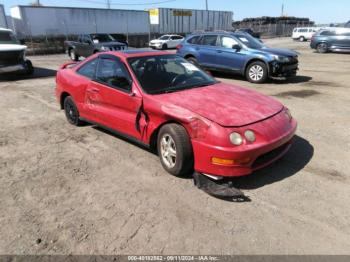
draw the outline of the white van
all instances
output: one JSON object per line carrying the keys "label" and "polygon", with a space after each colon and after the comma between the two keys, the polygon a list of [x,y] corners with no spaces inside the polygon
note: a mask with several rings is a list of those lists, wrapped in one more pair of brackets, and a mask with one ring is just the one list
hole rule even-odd
{"label": "white van", "polygon": [[293,40],[298,40],[301,42],[308,41],[306,40],[311,40],[312,36],[322,28],[314,27],[301,27],[299,28],[294,28],[292,36]]}

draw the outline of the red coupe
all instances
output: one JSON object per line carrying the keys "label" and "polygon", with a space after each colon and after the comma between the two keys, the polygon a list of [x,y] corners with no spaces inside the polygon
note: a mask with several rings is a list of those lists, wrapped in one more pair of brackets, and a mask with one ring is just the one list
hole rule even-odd
{"label": "red coupe", "polygon": [[285,154],[290,147],[297,125],[287,108],[274,99],[251,90],[219,82],[194,65],[178,56],[164,52],[127,51],[123,52],[114,52],[98,53],[79,63],[63,65],[57,74],[56,96],[70,123],[76,125],[86,122],[92,123],[124,136],[157,151],[162,165],[169,173],[178,176],[186,175],[195,171],[209,176],[230,177],[247,175],[274,162]]}

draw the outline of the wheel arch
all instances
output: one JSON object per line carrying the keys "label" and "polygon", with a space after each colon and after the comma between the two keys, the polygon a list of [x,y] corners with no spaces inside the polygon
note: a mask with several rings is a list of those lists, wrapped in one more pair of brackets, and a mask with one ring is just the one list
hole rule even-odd
{"label": "wheel arch", "polygon": [[160,124],[153,130],[149,140],[149,146],[152,152],[158,153],[157,152],[157,141],[159,132],[162,127],[169,124],[176,124],[182,126],[186,131],[188,135],[190,140],[191,140],[191,137],[185,125],[178,120],[174,119],[170,119],[165,121]]}
{"label": "wheel arch", "polygon": [[64,101],[66,97],[71,96],[68,92],[65,91],[61,93],[60,98],[60,107],[62,111],[64,108]]}
{"label": "wheel arch", "polygon": [[245,65],[244,69],[242,73],[243,76],[245,76],[248,68],[250,64],[251,64],[255,62],[263,62],[266,66],[268,71],[268,75],[270,75],[270,67],[268,62],[263,59],[259,58],[253,58],[248,61],[247,62]]}

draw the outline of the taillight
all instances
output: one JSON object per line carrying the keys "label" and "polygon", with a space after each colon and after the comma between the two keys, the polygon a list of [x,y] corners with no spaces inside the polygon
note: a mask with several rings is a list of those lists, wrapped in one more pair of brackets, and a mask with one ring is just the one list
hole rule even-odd
{"label": "taillight", "polygon": [[182,44],[178,44],[176,47],[177,50],[181,49],[183,46]]}

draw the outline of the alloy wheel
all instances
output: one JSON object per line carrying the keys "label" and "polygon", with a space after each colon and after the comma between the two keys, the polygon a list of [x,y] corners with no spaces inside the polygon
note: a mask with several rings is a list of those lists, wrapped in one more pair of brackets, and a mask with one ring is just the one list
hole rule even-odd
{"label": "alloy wheel", "polygon": [[259,65],[256,65],[252,66],[249,70],[249,76],[252,80],[257,81],[261,80],[263,78],[264,74],[264,69]]}
{"label": "alloy wheel", "polygon": [[176,162],[176,155],[177,155],[175,142],[174,141],[172,137],[168,134],[164,134],[162,138],[161,139],[160,151],[163,162],[168,168],[172,168],[175,166]]}

